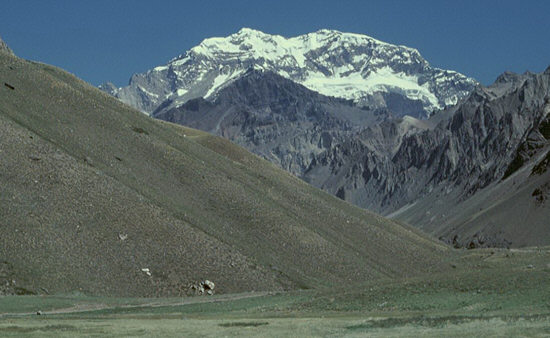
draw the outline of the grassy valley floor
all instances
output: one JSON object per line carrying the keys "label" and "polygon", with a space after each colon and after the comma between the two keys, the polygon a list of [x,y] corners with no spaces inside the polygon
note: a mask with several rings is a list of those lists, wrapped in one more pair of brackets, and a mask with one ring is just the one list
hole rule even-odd
{"label": "grassy valley floor", "polygon": [[9,296],[0,298],[0,336],[73,336],[77,335],[144,336],[366,336],[549,336],[550,330],[550,248],[531,248],[518,250],[489,249],[463,251],[448,263],[453,267],[450,273],[434,274],[412,279],[380,280],[360,285],[342,285],[330,289],[287,292],[262,292],[183,298],[113,298],[91,297],[79,294],[48,296]]}

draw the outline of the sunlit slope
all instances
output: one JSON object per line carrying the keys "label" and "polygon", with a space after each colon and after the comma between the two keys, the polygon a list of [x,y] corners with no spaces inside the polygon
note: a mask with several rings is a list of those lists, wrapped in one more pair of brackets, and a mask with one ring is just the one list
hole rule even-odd
{"label": "sunlit slope", "polygon": [[204,279],[215,281],[217,292],[305,288],[356,282],[384,276],[405,276],[444,269],[448,264],[442,263],[449,254],[447,248],[418,232],[352,206],[307,184],[225,140],[202,132],[151,119],[65,72],[47,65],[29,62],[6,54],[0,54],[0,243],[1,279],[17,281],[9,289],[22,288],[36,293],[81,290],[86,293],[113,295],[157,295],[184,294],[190,283]]}

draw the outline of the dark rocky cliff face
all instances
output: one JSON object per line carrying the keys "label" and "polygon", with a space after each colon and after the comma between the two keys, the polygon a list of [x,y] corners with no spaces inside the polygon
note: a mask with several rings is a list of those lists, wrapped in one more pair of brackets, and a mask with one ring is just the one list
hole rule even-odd
{"label": "dark rocky cliff face", "polygon": [[[499,194],[533,184],[540,185],[532,197],[519,192],[506,198],[523,206],[515,210],[511,208],[501,210],[501,215],[525,212],[534,207],[536,201],[544,201],[546,163],[544,155],[550,147],[549,117],[550,111],[550,71],[539,74],[504,74],[489,88],[478,87],[461,105],[442,112],[425,122],[428,128],[396,138],[391,134],[377,133],[388,142],[372,141],[372,133],[363,133],[316,156],[303,176],[305,180],[357,205],[388,214],[398,211],[395,216],[427,230],[458,246],[508,246],[518,242],[517,227],[540,226],[544,215],[550,215],[550,211],[540,207],[531,216],[537,219],[524,225],[520,218],[504,217],[495,225],[487,215],[483,224],[469,220],[476,214],[485,212],[485,206],[475,209],[475,213],[468,214],[460,208],[470,205],[467,212],[474,212],[473,200],[482,205],[481,195],[499,205]],[[522,236],[521,245],[539,243],[537,237]],[[540,179],[521,172],[541,172]],[[520,198],[532,201],[527,204],[521,204]],[[380,150],[380,144],[386,144],[386,151]],[[514,184],[507,182],[513,177]],[[479,229],[475,233],[471,232],[473,228]],[[385,121],[390,125],[397,122]]]}
{"label": "dark rocky cliff face", "polygon": [[166,110],[162,107],[153,113],[153,117],[201,129],[230,139],[298,176],[302,175],[314,156],[351,136],[360,126],[371,124],[387,115],[381,111],[372,111],[356,107],[351,101],[323,96],[274,73],[254,70],[249,70],[245,75],[220,91],[215,101],[211,102],[201,98],[191,100],[179,107]]}
{"label": "dark rocky cliff face", "polygon": [[[537,74],[516,75],[511,83],[502,78],[489,88],[478,87],[462,104],[448,112],[438,113],[446,116],[434,127],[404,136],[398,143],[395,151],[381,151],[373,146],[371,136],[359,135],[356,140],[339,145],[317,156],[304,175],[305,179],[334,193],[344,191],[349,201],[371,209],[388,213],[411,202],[442,184],[449,188],[459,188],[465,198],[491,183],[503,178],[522,143],[530,139],[541,141],[538,134],[529,137],[531,130],[540,124],[545,115],[543,108],[549,92],[549,75]],[[393,137],[380,134],[385,140]],[[395,144],[396,140],[388,140],[389,144]],[[335,181],[334,177],[342,178]]]}

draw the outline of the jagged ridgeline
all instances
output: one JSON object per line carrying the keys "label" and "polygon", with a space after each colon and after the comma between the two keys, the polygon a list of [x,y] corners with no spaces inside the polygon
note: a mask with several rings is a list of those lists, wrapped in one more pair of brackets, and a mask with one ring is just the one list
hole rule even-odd
{"label": "jagged ridgeline", "polygon": [[133,75],[128,86],[119,89],[109,83],[100,87],[125,102],[149,114],[158,109],[161,105],[166,109],[175,108],[189,100],[200,97],[213,100],[221,89],[247,72],[249,68],[273,72],[321,94],[352,100],[359,105],[373,109],[386,108],[398,115],[408,114],[417,117],[426,117],[434,110],[454,104],[467,95],[476,84],[474,80],[456,72],[436,68],[429,65],[416,49],[389,44],[364,35],[340,32],[333,30],[323,30],[291,38],[267,34],[253,29],[243,28],[238,32],[225,38],[209,38],[164,65],[140,74]]}
{"label": "jagged ridgeline", "polygon": [[408,276],[444,269],[442,262],[449,253],[446,247],[414,230],[353,206],[313,187],[226,140],[203,132],[150,118],[56,67],[23,60],[7,53],[0,53],[0,183],[0,282],[2,293],[55,293],[79,290],[87,294],[148,296],[186,294],[192,285],[207,285],[211,280],[217,292],[294,289],[346,284],[382,277]]}
{"label": "jagged ridgeline", "polygon": [[424,121],[409,121],[410,129],[402,128],[404,120],[387,121],[367,128],[346,141],[314,157],[311,165],[304,175],[304,179],[351,202],[401,219],[424,229],[459,247],[549,245],[550,239],[548,229],[549,205],[545,202],[549,195],[550,177],[545,167],[550,148],[550,136],[548,131],[550,108],[550,68],[539,74],[529,73],[521,74],[505,73],[491,86],[478,88],[459,105],[443,111]]}

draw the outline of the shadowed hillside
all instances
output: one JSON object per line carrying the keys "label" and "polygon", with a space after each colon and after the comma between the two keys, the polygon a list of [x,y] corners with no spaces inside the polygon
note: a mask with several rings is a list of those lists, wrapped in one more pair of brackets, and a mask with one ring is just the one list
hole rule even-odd
{"label": "shadowed hillside", "polygon": [[214,281],[218,292],[307,288],[357,282],[382,277],[399,277],[440,270],[448,249],[414,230],[355,207],[313,187],[225,140],[205,133],[149,118],[69,74],[51,66],[25,61],[7,53],[0,53],[0,283],[5,286],[5,293],[54,293],[78,290],[88,294],[117,295],[178,295],[186,293],[190,284],[205,279]]}

